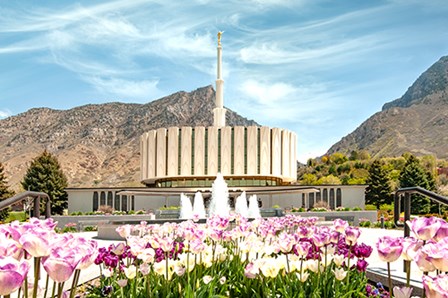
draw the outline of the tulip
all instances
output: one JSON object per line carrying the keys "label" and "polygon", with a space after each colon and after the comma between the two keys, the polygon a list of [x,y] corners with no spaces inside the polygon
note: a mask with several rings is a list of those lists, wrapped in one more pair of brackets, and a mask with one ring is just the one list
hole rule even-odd
{"label": "tulip", "polygon": [[211,276],[207,275],[206,274],[203,278],[204,285],[205,284],[209,284],[213,279]]}
{"label": "tulip", "polygon": [[29,265],[26,261],[20,262],[9,256],[4,257],[0,257],[0,295],[6,296],[19,289],[27,275],[29,269]]}
{"label": "tulip", "polygon": [[344,232],[349,226],[348,222],[338,218],[339,219],[335,219],[333,223],[333,226],[336,231],[340,233],[344,233]]}
{"label": "tulip", "polygon": [[42,230],[38,230],[34,231],[30,230],[23,234],[20,238],[18,242],[22,245],[23,249],[27,251],[31,256],[36,257],[41,257],[48,256],[50,252],[50,241],[55,238],[54,234],[47,231]]}
{"label": "tulip", "polygon": [[439,228],[434,236],[434,240],[438,242],[444,239],[448,238],[448,224],[445,220],[439,219],[441,223],[441,224],[440,228]]}
{"label": "tulip", "polygon": [[417,265],[421,271],[426,272],[431,272],[436,270],[436,269],[433,263],[429,260],[428,256],[424,250],[422,249],[421,249],[414,259]]}
{"label": "tulip", "polygon": [[43,258],[43,262],[42,263],[45,270],[50,277],[50,278],[59,283],[67,281],[72,275],[78,264],[80,260],[79,258],[76,258],[70,250],[64,251],[63,248],[56,248],[51,251],[49,256]]}
{"label": "tulip", "polygon": [[442,224],[441,223],[440,219],[433,217],[425,218],[427,217],[420,217],[411,221],[407,221],[407,224],[411,230],[416,236],[419,239],[425,241],[431,239],[435,236]]}
{"label": "tulip", "polygon": [[127,283],[128,285],[128,280],[126,279],[119,279],[121,280],[117,280],[117,285],[118,283],[119,287],[123,288],[126,287]]}
{"label": "tulip", "polygon": [[402,252],[403,248],[402,244],[400,243],[402,242],[401,238],[397,238],[388,236],[384,236],[380,238],[376,244],[378,253],[381,260],[385,262],[393,262],[397,260],[400,256]]}
{"label": "tulip", "polygon": [[395,286],[393,289],[393,293],[395,298],[410,298],[412,293],[413,288],[407,287],[402,287],[402,288]]}
{"label": "tulip", "polygon": [[359,237],[361,232],[360,232],[359,228],[349,227],[347,227],[345,231],[345,236],[346,244],[352,246],[356,243]]}
{"label": "tulip", "polygon": [[448,275],[441,275],[434,277],[432,277],[425,275],[422,276],[423,281],[423,285],[425,289],[425,293],[427,298],[444,298],[446,297],[446,293],[448,293]]}
{"label": "tulip", "polygon": [[416,238],[411,237],[407,237],[402,240],[403,251],[402,249],[402,255],[403,259],[409,261],[414,260],[417,254],[423,245],[423,241],[415,239]]}
{"label": "tulip", "polygon": [[347,271],[343,270],[345,269],[339,268],[337,268],[333,270],[334,275],[335,273],[335,278],[340,281],[344,279],[347,275]]}
{"label": "tulip", "polygon": [[246,265],[244,272],[244,274],[246,277],[251,279],[256,278],[259,273],[259,269],[257,264],[252,262]]}

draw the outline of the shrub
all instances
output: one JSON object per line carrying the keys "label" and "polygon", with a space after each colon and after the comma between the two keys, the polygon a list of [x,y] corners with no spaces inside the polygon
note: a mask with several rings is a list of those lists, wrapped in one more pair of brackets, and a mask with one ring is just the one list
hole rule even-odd
{"label": "shrub", "polygon": [[364,210],[369,211],[376,211],[377,209],[375,205],[370,204],[366,204]]}
{"label": "shrub", "polygon": [[113,207],[112,207],[108,205],[100,205],[98,209],[98,211],[99,211],[105,214],[112,214],[114,210]]}
{"label": "shrub", "polygon": [[135,214],[140,215],[147,213],[144,211],[146,210],[138,210],[138,212],[137,210]]}
{"label": "shrub", "polygon": [[365,218],[359,220],[359,226],[362,227],[369,227],[373,224],[367,219],[363,219]]}
{"label": "shrub", "polygon": [[354,211],[360,211],[364,210],[360,207],[357,206],[352,209]]}
{"label": "shrub", "polygon": [[84,231],[88,232],[93,231],[97,231],[97,229],[98,231],[97,226],[86,226],[84,229]]}
{"label": "shrub", "polygon": [[69,233],[76,232],[77,230],[77,224],[75,223],[67,223],[62,230],[63,233]]}

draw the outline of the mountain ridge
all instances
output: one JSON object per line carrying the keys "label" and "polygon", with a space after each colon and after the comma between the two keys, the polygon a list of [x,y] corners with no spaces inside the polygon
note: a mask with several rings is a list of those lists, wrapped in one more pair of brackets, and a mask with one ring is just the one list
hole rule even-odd
{"label": "mountain ridge", "polygon": [[[213,114],[215,91],[211,85],[188,92],[180,91],[145,104],[112,102],[101,104],[88,104],[65,110],[59,110],[48,108],[33,108],[25,112],[0,120],[0,160],[5,166],[5,172],[13,189],[20,190],[20,182],[31,160],[45,150],[55,154],[68,178],[69,187],[139,186],[140,173],[139,166],[139,137],[146,131],[162,127],[179,126],[211,126],[213,122]],[[227,125],[259,125],[255,121],[247,119],[228,109],[226,117]]]}
{"label": "mountain ridge", "polygon": [[374,157],[391,156],[398,156],[406,152],[410,152],[417,155],[434,155],[440,158],[448,158],[448,151],[445,146],[448,142],[448,56],[443,56],[418,77],[416,81],[409,87],[402,97],[384,104],[382,110],[371,116],[352,132],[333,145],[325,154],[331,154],[335,152],[349,153],[353,150],[367,149]]}

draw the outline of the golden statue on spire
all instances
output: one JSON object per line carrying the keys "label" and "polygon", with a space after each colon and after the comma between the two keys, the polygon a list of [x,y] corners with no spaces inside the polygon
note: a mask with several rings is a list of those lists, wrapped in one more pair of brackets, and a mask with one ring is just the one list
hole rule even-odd
{"label": "golden statue on spire", "polygon": [[218,46],[221,46],[221,37],[223,33],[223,31],[219,31],[217,35],[218,37]]}

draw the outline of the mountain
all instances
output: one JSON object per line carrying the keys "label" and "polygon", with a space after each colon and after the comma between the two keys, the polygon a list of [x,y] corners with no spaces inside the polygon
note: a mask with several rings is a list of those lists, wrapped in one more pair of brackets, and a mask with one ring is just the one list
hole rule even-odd
{"label": "mountain", "polygon": [[[57,156],[68,179],[70,187],[119,186],[140,186],[139,179],[140,175],[139,162],[140,154],[139,138],[144,132],[162,127],[179,126],[211,126],[213,122],[213,113],[215,92],[212,86],[207,86],[188,93],[182,91],[146,104],[111,103],[82,106],[67,110],[55,110],[47,108],[36,108],[12,117],[0,120],[0,161],[4,164],[10,187],[16,190],[20,190],[20,181],[25,173],[30,161],[46,149]],[[226,115],[227,124],[247,126],[258,124],[239,115],[229,109]]]}
{"label": "mountain", "polygon": [[401,98],[385,104],[380,112],[376,113],[364,122],[358,128],[335,144],[328,150],[327,154],[338,152],[348,153],[354,150],[366,149],[374,156],[398,156],[407,151],[417,155],[433,154],[440,158],[448,158],[448,56],[444,56],[434,64],[417,79]]}

